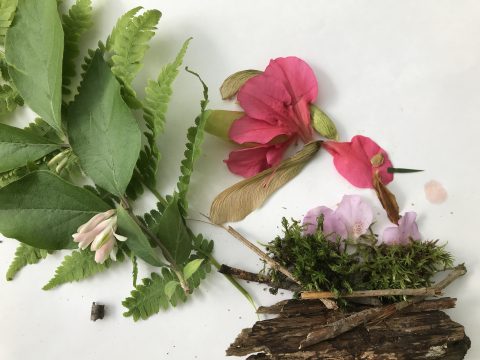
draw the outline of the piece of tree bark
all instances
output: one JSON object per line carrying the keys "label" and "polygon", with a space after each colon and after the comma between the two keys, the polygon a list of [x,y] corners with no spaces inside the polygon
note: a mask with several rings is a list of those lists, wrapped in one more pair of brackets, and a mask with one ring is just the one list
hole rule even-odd
{"label": "piece of tree bark", "polygon": [[269,308],[261,307],[258,312],[278,314],[277,318],[258,322],[250,329],[244,329],[227,351],[227,355],[241,356],[261,352],[247,359],[327,359],[331,360],[376,359],[396,359],[400,360],[421,359],[444,359],[453,360],[462,359],[470,346],[470,340],[465,334],[463,326],[452,321],[441,309],[453,307],[456,299],[444,298],[433,300],[426,300],[414,304],[386,319],[372,323],[366,323],[336,337],[313,345],[305,350],[299,350],[300,343],[312,332],[322,328],[327,324],[336,322],[356,312],[368,309],[357,305],[355,311],[349,312],[327,310],[318,300],[295,300],[283,301]]}

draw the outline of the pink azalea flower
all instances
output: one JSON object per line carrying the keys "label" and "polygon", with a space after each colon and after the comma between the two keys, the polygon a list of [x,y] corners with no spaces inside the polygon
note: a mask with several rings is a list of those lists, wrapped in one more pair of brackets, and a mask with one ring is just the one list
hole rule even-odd
{"label": "pink azalea flower", "polygon": [[345,195],[335,211],[327,207],[322,206],[309,210],[304,218],[303,223],[305,227],[304,234],[314,234],[317,229],[318,219],[320,215],[324,215],[323,231],[327,234],[334,234],[344,239],[350,238],[356,239],[367,232],[373,221],[373,212],[369,205],[362,200],[360,196],[356,195]]}
{"label": "pink azalea flower", "polygon": [[[294,57],[272,59],[263,73],[248,80],[239,91],[237,98],[246,115],[235,121],[230,128],[229,137],[238,144],[252,143],[257,145],[255,147],[231,151],[229,158],[225,161],[231,172],[242,176],[248,177],[278,164],[281,160],[288,146],[299,138],[306,143],[312,140],[313,134],[310,122],[310,115],[309,104],[316,100],[318,89],[317,81],[311,68],[301,59]],[[286,138],[278,144],[278,139]]]}
{"label": "pink azalea flower", "polygon": [[418,227],[416,223],[416,212],[406,212],[404,216],[399,220],[399,226],[389,227],[385,229],[382,237],[382,241],[387,244],[392,245],[397,244],[406,245],[412,240],[417,241],[421,240],[421,235],[419,232]]}
{"label": "pink azalea flower", "polygon": [[78,228],[76,233],[72,235],[73,241],[78,243],[81,250],[86,249],[91,243],[91,250],[96,251],[95,260],[98,263],[102,263],[110,256],[115,262],[117,249],[116,244],[116,240],[121,241],[127,240],[128,239],[115,233],[117,226],[117,222],[116,211],[112,209],[94,216],[89,221]]}
{"label": "pink azalea flower", "polygon": [[357,135],[352,138],[350,142],[340,142],[328,141],[323,144],[324,148],[334,157],[334,164],[338,172],[353,185],[360,188],[373,188],[373,175],[377,172],[379,173],[382,183],[386,185],[393,180],[393,174],[388,173],[387,169],[393,165],[388,157],[387,153],[372,140],[367,137]]}

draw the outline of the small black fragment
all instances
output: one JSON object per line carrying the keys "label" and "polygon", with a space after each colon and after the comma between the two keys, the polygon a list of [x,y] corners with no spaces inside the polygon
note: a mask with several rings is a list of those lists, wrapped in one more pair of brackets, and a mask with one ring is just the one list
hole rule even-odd
{"label": "small black fragment", "polygon": [[91,320],[94,321],[98,320],[99,319],[103,319],[105,314],[105,305],[98,304],[95,302],[92,303],[91,312]]}

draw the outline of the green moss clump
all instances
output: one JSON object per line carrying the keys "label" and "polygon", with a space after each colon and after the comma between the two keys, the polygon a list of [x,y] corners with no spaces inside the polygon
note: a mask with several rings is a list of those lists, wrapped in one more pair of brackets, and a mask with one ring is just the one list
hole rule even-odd
{"label": "green moss clump", "polygon": [[[453,266],[453,256],[445,250],[445,246],[437,245],[438,241],[412,241],[407,245],[394,245],[378,244],[377,236],[371,231],[367,234],[361,236],[355,243],[337,238],[333,242],[330,235],[328,240],[322,229],[323,218],[319,218],[318,231],[314,234],[306,236],[303,232],[303,226],[297,221],[288,222],[284,217],[282,223],[285,235],[277,237],[267,245],[267,252],[272,258],[290,271],[302,284],[303,290],[318,291],[329,291],[339,294],[349,293],[355,290],[394,289],[427,287],[432,284],[432,278],[437,272]],[[274,284],[279,284],[285,280],[285,276],[272,268],[264,270],[272,280]],[[392,298],[383,300],[396,300]]]}

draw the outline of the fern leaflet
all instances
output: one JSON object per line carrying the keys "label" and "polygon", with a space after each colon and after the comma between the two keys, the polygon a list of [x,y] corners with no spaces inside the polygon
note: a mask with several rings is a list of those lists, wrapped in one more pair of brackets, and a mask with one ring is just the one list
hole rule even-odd
{"label": "fern leaflet", "polygon": [[18,105],[23,106],[23,100],[20,96],[16,89],[8,84],[3,84],[5,85],[0,85],[0,116],[5,115],[14,111]]}
{"label": "fern leaflet", "polygon": [[14,258],[7,271],[6,276],[7,281],[11,281],[20,270],[26,266],[31,264],[35,264],[46,258],[48,251],[43,249],[38,249],[34,247],[21,243],[16,249]]}
{"label": "fern leaflet", "polygon": [[165,66],[159,75],[156,81],[150,80],[145,90],[146,96],[143,104],[144,118],[147,130],[144,134],[147,142],[141,152],[131,181],[127,190],[127,194],[130,198],[135,199],[139,197],[143,192],[143,188],[144,184],[151,188],[155,188],[156,184],[156,175],[158,163],[160,156],[156,143],[156,139],[159,133],[163,131],[165,121],[165,117],[172,92],[172,85],[179,72],[178,69],[181,65],[191,39],[187,39],[180,50],[173,62]]}
{"label": "fern leaflet", "polygon": [[62,91],[65,96],[71,93],[70,87],[72,80],[76,75],[76,64],[75,62],[80,53],[79,46],[80,37],[93,25],[92,16],[92,7],[91,0],[77,0],[74,5],[70,9],[68,14],[62,16],[62,21],[64,33],[64,46],[63,69]]}
{"label": "fern leaflet", "polygon": [[[142,284],[138,285],[131,293],[131,295],[121,303],[128,309],[124,314],[125,317],[133,316],[134,321],[145,319],[157,313],[162,309],[166,310],[170,306],[176,307],[177,305],[186,301],[187,297],[182,289],[178,286],[170,297],[165,292],[165,288],[167,284],[173,281],[178,281],[177,277],[168,268],[163,268],[161,274],[156,273],[152,273],[150,278],[146,278],[142,280]],[[195,273],[187,281],[190,289],[192,290],[199,287],[201,280],[205,279],[211,268],[209,261],[202,255],[192,255],[191,260],[198,258],[204,258],[206,259]],[[213,244],[199,237],[199,242],[203,244],[206,251],[213,249]]]}
{"label": "fern leaflet", "polygon": [[16,0],[0,0],[0,45],[3,45],[7,31],[11,24],[15,13],[18,1]]}
{"label": "fern leaflet", "polygon": [[[60,285],[70,282],[79,281],[106,270],[112,265],[113,261],[108,259],[102,264],[96,263],[94,259],[95,253],[87,249],[88,250],[74,250],[71,254],[66,256],[60,266],[56,269],[54,277],[43,287],[43,290],[49,290]],[[124,260],[124,256],[123,252],[119,250],[117,256],[117,262],[120,262]]]}
{"label": "fern leaflet", "polygon": [[195,121],[195,125],[188,130],[186,149],[184,154],[185,158],[182,160],[180,169],[181,171],[181,175],[178,181],[177,185],[179,196],[179,206],[184,216],[188,209],[188,203],[186,198],[195,161],[197,160],[200,154],[200,147],[203,141],[204,135],[204,130],[207,117],[206,114],[206,107],[208,103],[208,88],[199,75],[187,69],[187,71],[198,77],[203,87],[203,92],[204,98],[201,102],[201,112]]}

